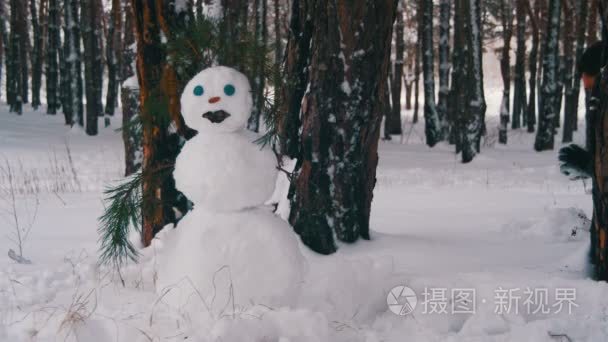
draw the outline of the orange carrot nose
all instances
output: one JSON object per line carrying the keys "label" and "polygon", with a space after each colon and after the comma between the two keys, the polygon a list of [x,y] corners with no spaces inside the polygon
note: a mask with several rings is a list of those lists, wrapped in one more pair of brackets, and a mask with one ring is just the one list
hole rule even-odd
{"label": "orange carrot nose", "polygon": [[222,99],[219,97],[213,97],[211,98],[210,98],[208,102],[212,104],[219,102]]}

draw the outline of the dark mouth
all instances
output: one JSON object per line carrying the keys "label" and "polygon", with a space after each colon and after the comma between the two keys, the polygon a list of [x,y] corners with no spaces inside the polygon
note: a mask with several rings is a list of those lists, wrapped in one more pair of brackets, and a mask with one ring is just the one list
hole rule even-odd
{"label": "dark mouth", "polygon": [[207,119],[213,123],[220,123],[230,116],[230,114],[222,110],[217,110],[219,111],[210,111],[203,114],[202,117]]}

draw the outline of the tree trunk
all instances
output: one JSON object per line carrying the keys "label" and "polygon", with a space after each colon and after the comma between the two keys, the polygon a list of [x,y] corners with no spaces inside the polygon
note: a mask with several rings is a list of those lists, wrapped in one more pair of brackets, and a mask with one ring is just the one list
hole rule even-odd
{"label": "tree trunk", "polygon": [[[591,140],[588,147],[594,158],[594,186],[593,190],[594,222],[591,231],[591,261],[594,266],[595,276],[598,280],[608,281],[608,94],[607,90],[608,80],[608,72],[605,66],[606,55],[604,57],[601,80],[597,82],[591,95],[589,108],[591,133]],[[603,0],[599,7],[602,23],[602,36],[605,51],[608,37],[608,2]]]}
{"label": "tree trunk", "polygon": [[464,13],[468,14],[466,26],[467,48],[467,77],[468,101],[467,114],[464,119],[465,128],[463,132],[462,141],[462,162],[467,163],[472,161],[476,154],[480,153],[481,138],[484,126],[486,106],[483,86],[482,51],[482,40],[481,11],[480,0],[467,0],[465,6],[466,9]]}
{"label": "tree trunk", "polygon": [[84,126],[83,109],[82,96],[83,92],[82,79],[81,62],[80,25],[78,16],[79,12],[79,4],[78,0],[65,0],[64,5],[64,54],[66,73],[65,71],[66,84],[65,93],[66,101],[64,104],[64,111],[69,118],[70,125],[75,125]]}
{"label": "tree trunk", "polygon": [[59,91],[59,55],[60,39],[59,0],[49,0],[48,21],[46,60],[46,85],[47,107],[47,114],[55,115],[60,106]]}
{"label": "tree trunk", "polygon": [[438,113],[435,100],[434,74],[433,16],[433,4],[432,0],[420,0],[420,10],[421,16],[420,29],[422,33],[421,38],[424,86],[424,106],[425,128],[426,142],[429,147],[435,146],[438,142],[442,140],[442,123]]}
{"label": "tree trunk", "polygon": [[[0,84],[2,84],[3,66],[2,62],[7,59],[8,54],[5,53],[6,46],[9,44],[7,40],[6,20],[5,9],[5,4],[4,0],[0,0]],[[0,91],[0,100],[2,97]]]}
{"label": "tree trunk", "polygon": [[45,0],[40,0],[40,12],[37,11],[36,0],[30,0],[30,12],[32,25],[33,39],[33,46],[31,54],[32,76],[32,106],[36,111],[41,103],[40,96],[42,72],[43,60],[43,34],[40,22],[44,20],[43,18],[45,9]]}
{"label": "tree trunk", "polygon": [[27,0],[19,0],[17,3],[20,15],[17,19],[20,32],[19,49],[21,51],[19,55],[20,61],[21,83],[21,97],[22,103],[26,104],[29,103],[29,81],[30,73],[28,56],[30,45],[29,28],[27,23],[28,13]]}
{"label": "tree trunk", "polygon": [[508,138],[507,132],[510,112],[510,89],[511,85],[510,64],[510,47],[512,36],[513,26],[512,9],[510,0],[501,0],[501,6],[503,33],[503,46],[501,56],[501,73],[503,81],[503,96],[500,111],[499,143],[503,144],[507,144]]}
{"label": "tree trunk", "polygon": [[529,0],[516,0],[517,31],[517,46],[515,67],[514,80],[514,95],[513,104],[512,129],[516,129],[520,128],[523,122],[527,122],[526,108],[527,104],[526,97],[525,71],[526,53],[526,42],[525,38],[526,28],[526,22],[525,3]]}
{"label": "tree trunk", "polygon": [[119,71],[121,67],[120,58],[120,54],[122,50],[121,44],[122,28],[122,17],[121,0],[112,0],[112,5],[111,16],[108,27],[108,32],[106,48],[106,61],[108,68],[108,85],[106,101],[105,114],[113,116],[117,105],[118,91],[118,83]]}
{"label": "tree trunk", "polygon": [[567,143],[572,142],[574,129],[576,123],[575,108],[573,108],[574,96],[573,74],[575,66],[574,63],[574,43],[576,40],[573,18],[574,14],[580,12],[577,7],[576,12],[572,2],[574,0],[562,0],[563,4],[564,18],[564,34],[563,38],[564,60],[564,64],[565,72],[563,76],[564,78],[564,94],[565,101],[564,120],[562,142]]}
{"label": "tree trunk", "polygon": [[456,149],[456,153],[460,153],[462,149],[462,138],[464,129],[463,120],[465,114],[466,98],[466,88],[460,85],[465,84],[467,68],[466,57],[468,47],[465,41],[466,30],[465,30],[467,19],[465,9],[465,0],[455,0],[454,19],[454,44],[452,58],[452,77],[450,93],[448,118],[451,123],[451,129],[449,138],[449,142],[455,145]]}
{"label": "tree trunk", "polygon": [[402,5],[399,5],[398,8],[395,26],[395,41],[396,53],[390,85],[392,105],[389,115],[387,115],[386,120],[385,135],[398,135],[402,134],[401,115],[401,99],[404,68],[404,52],[405,48],[404,33],[404,21],[403,16],[404,14]]}
{"label": "tree trunk", "polygon": [[82,0],[81,6],[83,15],[82,19],[84,50],[85,77],[86,107],[86,133],[89,135],[98,135],[98,118],[102,114],[103,108],[99,106],[99,98],[101,95],[98,90],[98,73],[101,66],[98,58],[101,54],[99,43],[97,37],[97,30],[96,25],[99,15],[96,0]]}
{"label": "tree trunk", "polygon": [[440,0],[439,51],[439,81],[438,104],[437,109],[439,117],[442,122],[442,139],[447,135],[447,110],[449,93],[450,61],[450,47],[449,43],[450,39],[450,34],[451,0]]}
{"label": "tree trunk", "polygon": [[[419,25],[420,19],[417,18],[418,25],[416,30],[417,32],[417,40],[415,50],[415,62],[414,71],[415,75],[414,80],[414,111],[412,121],[413,125],[414,124],[418,123],[419,117],[419,88],[421,69],[421,49],[420,45],[421,39],[421,31]],[[417,15],[420,17],[420,14]]]}
{"label": "tree trunk", "polygon": [[120,70],[122,111],[123,117],[122,131],[123,143],[125,151],[125,176],[128,176],[138,171],[141,167],[143,151],[142,150],[142,126],[139,117],[140,108],[139,97],[139,87],[137,83],[137,77],[135,73],[135,52],[132,46],[135,42],[133,22],[134,15],[130,0],[124,2],[125,23],[124,32],[124,37],[120,37],[123,43],[120,52],[122,56],[122,66]]}
{"label": "tree trunk", "polygon": [[[290,222],[305,244],[318,253],[329,254],[336,250],[334,235],[342,242],[355,242],[360,238],[369,239],[369,219],[378,159],[377,152],[383,105],[379,100],[387,85],[393,22],[395,16],[397,0],[390,0],[353,2],[344,0],[328,2],[317,0],[294,1],[292,17],[292,32],[288,54],[300,53],[287,60],[295,65],[302,63],[308,67],[305,72],[288,64],[288,69],[295,73],[286,77],[299,81],[290,87],[289,106],[294,110],[287,115],[292,116],[301,113],[302,121],[301,134],[298,140],[299,152],[291,190],[291,207]],[[298,88],[300,80],[310,85],[305,93]]]}
{"label": "tree trunk", "polygon": [[529,68],[530,72],[529,87],[529,94],[527,114],[527,131],[530,133],[534,132],[536,123],[536,94],[537,88],[536,81],[537,83],[538,52],[540,35],[539,30],[539,16],[540,10],[539,1],[535,1],[534,13],[529,1],[528,3],[527,1],[526,8],[532,27],[532,45],[529,57]]}
{"label": "tree trunk", "polygon": [[132,0],[137,44],[137,70],[140,93],[140,106],[141,112],[143,157],[142,166],[143,189],[142,228],[142,242],[144,246],[149,246],[155,234],[161,230],[166,224],[175,223],[177,219],[173,208],[179,206],[180,194],[176,189],[172,176],[160,177],[165,173],[170,172],[179,151],[179,137],[169,133],[169,124],[174,124],[179,135],[184,138],[189,138],[180,113],[180,91],[183,86],[177,78],[176,73],[169,61],[163,39],[169,40],[183,30],[182,26],[190,20],[190,11],[175,12],[173,0]]}
{"label": "tree trunk", "polygon": [[265,108],[265,64],[266,58],[265,53],[267,46],[267,38],[268,34],[267,27],[267,0],[254,0],[254,21],[255,43],[256,54],[254,62],[252,80],[252,90],[253,106],[251,115],[248,124],[248,129],[258,133],[260,126],[260,119]]}
{"label": "tree trunk", "polygon": [[549,15],[549,20],[547,20],[546,38],[544,42],[544,49],[543,74],[541,105],[539,108],[539,124],[534,147],[536,151],[552,150],[554,146],[554,128],[556,112],[557,94],[557,76],[559,57],[559,38],[561,10],[561,0],[550,0],[548,9]]}
{"label": "tree trunk", "polygon": [[11,0],[10,41],[10,53],[6,59],[11,62],[7,66],[7,101],[9,105],[9,110],[21,115],[23,110],[22,106],[26,101],[24,95],[27,95],[27,91],[24,91],[24,87],[27,87],[27,60],[25,48],[26,46],[25,41],[27,37],[24,33],[26,30],[25,24],[26,16],[24,3],[18,0]]}
{"label": "tree trunk", "polygon": [[572,95],[572,102],[569,109],[573,111],[574,131],[578,130],[578,123],[579,117],[578,113],[579,107],[580,87],[582,75],[577,67],[579,64],[585,49],[585,32],[587,24],[588,12],[588,7],[589,5],[587,0],[576,0],[577,11],[576,32],[576,46],[575,55],[573,84]]}
{"label": "tree trunk", "polygon": [[590,4],[590,8],[588,13],[589,15],[588,19],[587,34],[586,40],[587,46],[590,46],[598,41],[598,26],[599,6],[599,0],[588,0]]}

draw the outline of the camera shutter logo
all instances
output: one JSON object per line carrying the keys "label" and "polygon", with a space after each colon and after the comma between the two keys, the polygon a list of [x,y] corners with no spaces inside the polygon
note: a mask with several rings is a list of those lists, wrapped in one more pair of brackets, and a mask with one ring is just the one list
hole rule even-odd
{"label": "camera shutter logo", "polygon": [[397,286],[390,290],[387,296],[387,304],[390,311],[397,315],[404,316],[409,314],[413,312],[417,304],[417,297],[415,293],[411,288],[404,286]]}

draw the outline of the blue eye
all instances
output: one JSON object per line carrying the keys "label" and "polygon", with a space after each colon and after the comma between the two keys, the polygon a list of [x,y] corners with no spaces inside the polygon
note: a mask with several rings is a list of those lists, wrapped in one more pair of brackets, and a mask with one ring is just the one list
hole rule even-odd
{"label": "blue eye", "polygon": [[195,96],[202,96],[204,93],[204,88],[201,86],[199,85],[195,87],[193,92]]}
{"label": "blue eye", "polygon": [[228,96],[232,96],[234,95],[236,91],[235,87],[231,84],[229,84],[224,87],[224,93]]}

